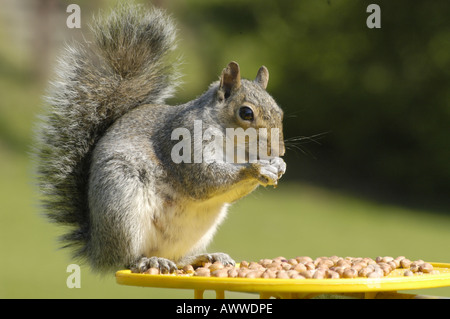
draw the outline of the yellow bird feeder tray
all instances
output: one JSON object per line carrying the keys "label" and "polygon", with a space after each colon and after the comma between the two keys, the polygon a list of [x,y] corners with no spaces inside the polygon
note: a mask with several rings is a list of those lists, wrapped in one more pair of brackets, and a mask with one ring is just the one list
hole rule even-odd
{"label": "yellow bird feeder tray", "polygon": [[130,269],[116,272],[116,280],[118,284],[134,286],[167,288],[188,289],[194,290],[194,299],[202,299],[204,290],[211,290],[216,291],[216,297],[222,300],[225,296],[225,291],[256,293],[263,299],[272,297],[289,299],[302,298],[311,298],[323,294],[344,295],[353,297],[370,299],[375,298],[435,298],[427,296],[397,293],[397,291],[446,287],[450,286],[450,264],[444,263],[431,263],[435,270],[439,270],[439,274],[428,274],[409,276],[403,276],[403,269],[396,269],[386,276],[381,278],[299,279],[276,279],[254,278],[233,278],[201,277],[189,275],[178,275],[172,274],[154,275],[131,273]]}

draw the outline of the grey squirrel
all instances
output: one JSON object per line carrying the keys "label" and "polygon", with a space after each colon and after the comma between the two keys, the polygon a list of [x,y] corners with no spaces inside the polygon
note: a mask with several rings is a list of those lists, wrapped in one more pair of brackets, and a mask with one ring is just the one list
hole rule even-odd
{"label": "grey squirrel", "polygon": [[[57,77],[51,84],[47,99],[48,111],[41,122],[36,147],[39,186],[42,191],[47,216],[53,221],[70,227],[71,231],[62,237],[65,246],[73,249],[74,257],[83,259],[97,272],[115,271],[126,267],[135,272],[144,272],[151,267],[157,267],[163,272],[171,272],[187,264],[220,261],[225,264],[234,264],[233,259],[226,253],[206,253],[205,249],[225,215],[230,204],[250,193],[259,185],[275,185],[287,167],[281,157],[270,154],[284,155],[282,128],[283,112],[266,90],[269,74],[265,67],[260,68],[254,81],[241,79],[239,65],[233,61],[223,70],[219,81],[214,82],[200,97],[181,105],[171,106],[164,105],[164,101],[172,95],[177,85],[178,73],[177,64],[170,62],[169,55],[175,48],[175,24],[161,9],[144,9],[139,5],[123,5],[115,8],[109,15],[97,17],[91,26],[94,37],[93,43],[75,44],[68,47],[60,60]],[[268,144],[268,156],[252,162],[212,161],[175,163],[171,155],[177,141],[172,135],[177,128],[193,129],[194,121],[201,121],[204,129],[211,127],[225,134],[226,128],[279,128],[279,143]]]}

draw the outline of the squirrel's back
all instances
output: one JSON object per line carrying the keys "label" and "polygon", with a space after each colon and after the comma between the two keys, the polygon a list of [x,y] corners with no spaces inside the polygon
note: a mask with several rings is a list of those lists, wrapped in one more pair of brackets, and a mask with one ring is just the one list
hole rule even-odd
{"label": "squirrel's back", "polygon": [[159,9],[143,10],[140,6],[122,5],[105,17],[96,18],[91,26],[94,37],[92,43],[74,44],[67,47],[64,54],[60,59],[56,78],[51,84],[47,98],[48,109],[39,127],[36,154],[39,185],[44,195],[44,203],[48,217],[55,222],[71,226],[73,230],[62,238],[67,246],[75,246],[77,256],[83,256],[86,242],[89,235],[89,218],[87,188],[91,155],[95,145],[113,123],[124,114],[142,104],[160,104],[173,94],[178,78],[176,63],[168,62],[169,54],[175,47],[175,27],[170,18]]}

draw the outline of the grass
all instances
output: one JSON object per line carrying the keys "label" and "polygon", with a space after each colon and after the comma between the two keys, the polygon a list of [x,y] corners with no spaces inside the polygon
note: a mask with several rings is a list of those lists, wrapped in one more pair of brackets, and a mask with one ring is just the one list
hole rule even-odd
{"label": "grass", "polygon": [[[450,262],[450,252],[447,248],[450,241],[450,216],[410,209],[373,202],[348,194],[300,183],[281,183],[277,189],[260,189],[232,206],[228,218],[220,228],[209,251],[222,251],[230,254],[238,261],[275,257],[281,255],[288,257],[306,255],[314,257],[335,255],[352,256],[404,255],[410,258],[446,262]],[[58,250],[56,239],[61,230],[40,216],[37,206],[36,195],[31,178],[31,169],[27,158],[2,148],[0,154],[0,192],[1,196],[0,233],[0,250],[2,257],[0,268],[0,298],[193,298],[193,291],[184,290],[130,287],[117,285],[113,276],[99,277],[91,273],[87,267],[81,267],[81,289],[69,289],[66,285],[67,274],[66,269],[71,262],[68,251]],[[425,290],[426,294],[450,297],[450,288]],[[226,297],[245,298],[256,296],[236,293]]]}

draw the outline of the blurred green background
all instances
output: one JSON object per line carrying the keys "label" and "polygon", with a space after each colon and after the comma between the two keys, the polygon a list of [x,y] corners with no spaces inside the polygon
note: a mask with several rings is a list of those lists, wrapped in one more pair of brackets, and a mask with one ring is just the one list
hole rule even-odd
{"label": "blurred green background", "polygon": [[[285,111],[285,137],[291,139],[286,156],[287,172],[277,189],[260,189],[234,205],[209,250],[229,252],[237,261],[284,256],[353,256],[404,255],[412,259],[450,262],[450,81],[450,1],[387,1],[317,0],[292,1],[208,0],[159,0],[152,3],[168,10],[179,24],[179,54],[183,55],[184,84],[170,103],[185,102],[201,94],[210,82],[214,81],[229,61],[238,61],[243,77],[254,78],[260,65],[266,65],[270,72],[269,91]],[[41,215],[30,156],[33,138],[33,125],[43,106],[42,98],[56,58],[64,43],[90,37],[87,25],[92,14],[99,9],[114,6],[112,1],[3,0],[0,11],[0,298],[193,298],[191,291],[129,287],[117,285],[113,276],[98,277],[82,266],[81,289],[68,289],[66,268],[71,262],[68,251],[58,250],[57,236],[62,230],[46,221]],[[72,2],[81,6],[82,29],[68,29],[66,8]],[[381,29],[368,29],[366,6],[375,2],[381,6]],[[420,293],[450,297],[450,288],[438,288]],[[257,296],[235,293],[226,296],[250,298]]]}

